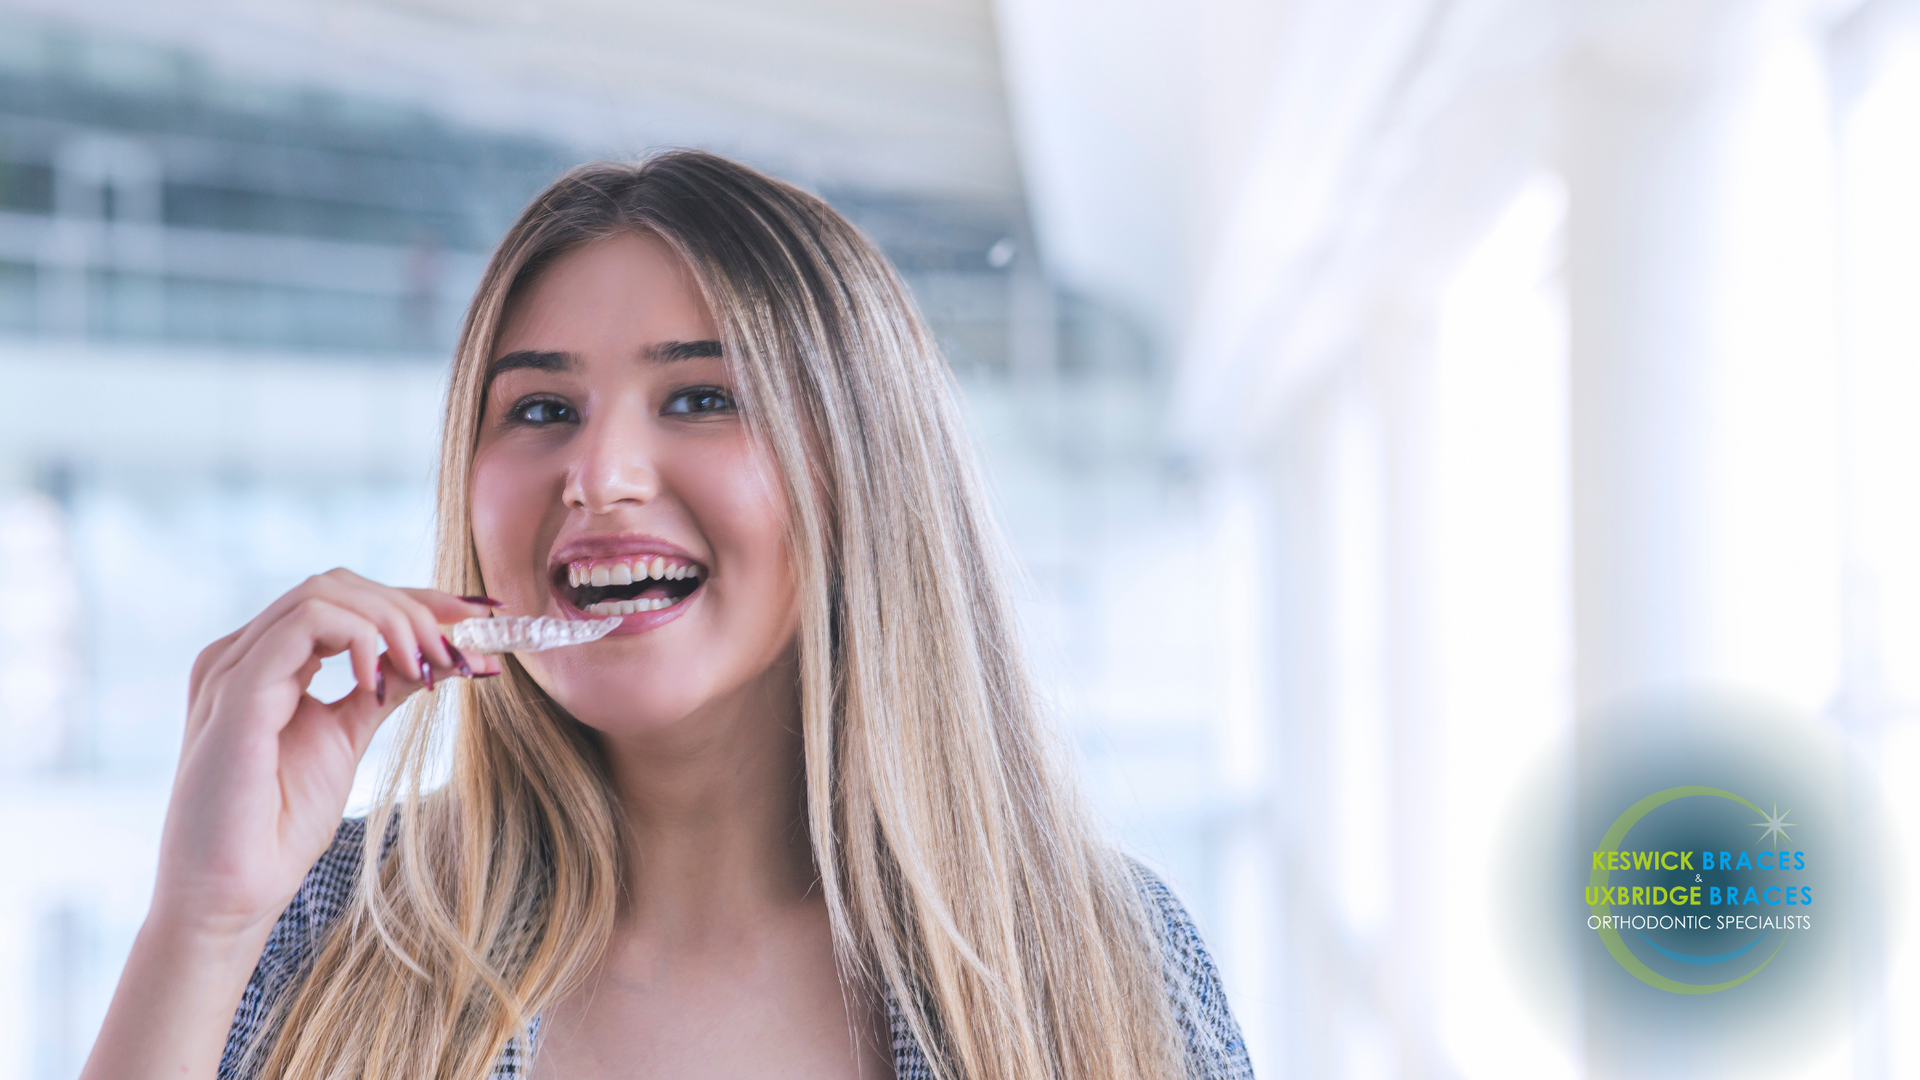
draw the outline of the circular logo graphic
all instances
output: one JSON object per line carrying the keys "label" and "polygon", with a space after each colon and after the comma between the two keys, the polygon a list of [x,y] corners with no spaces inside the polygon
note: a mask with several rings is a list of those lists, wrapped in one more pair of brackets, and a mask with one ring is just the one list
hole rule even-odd
{"label": "circular logo graphic", "polygon": [[[1614,820],[1592,854],[1586,894],[1588,924],[1621,967],[1649,986],[1672,993],[1696,995],[1725,991],[1756,977],[1785,948],[1790,934],[1812,930],[1815,891],[1809,880],[1809,852],[1794,845],[1788,830],[1798,826],[1775,802],[1771,812],[1735,793],[1708,786],[1682,786],[1660,790],[1637,801]],[[1744,836],[1733,819],[1746,818]]]}
{"label": "circular logo graphic", "polygon": [[1536,1020],[1577,1051],[1589,1076],[1792,1075],[1813,1067],[1876,1001],[1883,963],[1895,940],[1882,873],[1895,840],[1884,827],[1893,819],[1868,768],[1829,721],[1759,708],[1745,702],[1691,697],[1646,703],[1585,718],[1541,763],[1506,820],[1495,886],[1505,968]]}

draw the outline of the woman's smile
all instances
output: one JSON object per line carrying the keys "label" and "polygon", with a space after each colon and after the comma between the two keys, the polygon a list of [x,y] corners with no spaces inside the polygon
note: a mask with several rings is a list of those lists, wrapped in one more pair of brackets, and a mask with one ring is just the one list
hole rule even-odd
{"label": "woman's smile", "polygon": [[553,595],[566,613],[589,617],[626,616],[616,633],[641,633],[669,622],[690,608],[709,573],[705,566],[676,545],[652,536],[619,536],[580,541],[557,553],[553,573]]}

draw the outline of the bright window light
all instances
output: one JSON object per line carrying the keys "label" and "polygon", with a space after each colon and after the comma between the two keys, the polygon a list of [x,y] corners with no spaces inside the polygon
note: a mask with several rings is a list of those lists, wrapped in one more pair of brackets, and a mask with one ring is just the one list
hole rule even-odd
{"label": "bright window light", "polygon": [[[1893,800],[1920,785],[1920,422],[1920,246],[1920,70],[1920,35],[1910,34],[1890,45],[1877,76],[1842,123],[1840,145],[1847,451],[1848,545],[1850,700],[1863,702],[1870,713],[1861,718],[1880,771],[1881,788]],[[1901,1020],[1920,1008],[1920,937],[1902,919],[1889,926],[1886,1016],[1888,1075],[1908,1076],[1920,1069],[1920,1034]],[[1913,896],[1914,866],[1911,860],[1888,867],[1892,896]],[[1895,850],[1911,852],[1913,837],[1896,837]],[[1904,828],[1904,817],[1896,813],[1892,827]]]}
{"label": "bright window light", "polygon": [[1857,587],[1869,598],[1863,646],[1871,652],[1889,691],[1908,712],[1920,705],[1920,422],[1920,230],[1920,56],[1920,41],[1910,36],[1891,50],[1877,79],[1851,112],[1842,129],[1842,188],[1851,552]]}
{"label": "bright window light", "polygon": [[1443,838],[1449,852],[1448,888],[1440,889],[1436,1007],[1443,1047],[1466,1076],[1534,1079],[1572,1074],[1557,1041],[1540,1031],[1497,958],[1504,954],[1497,937],[1496,842],[1516,788],[1550,740],[1568,731],[1571,693],[1566,314],[1558,272],[1566,194],[1557,178],[1541,175],[1528,182],[1465,261],[1442,299],[1436,366],[1431,484],[1434,493],[1433,632],[1441,736],[1440,817],[1432,835]]}
{"label": "bright window light", "polygon": [[1332,727],[1336,817],[1337,903],[1344,921],[1361,938],[1371,938],[1383,928],[1391,908],[1391,799],[1387,683],[1387,543],[1385,531],[1386,487],[1377,419],[1355,395],[1347,398],[1335,416],[1329,459],[1332,582],[1330,642],[1334,657]]}

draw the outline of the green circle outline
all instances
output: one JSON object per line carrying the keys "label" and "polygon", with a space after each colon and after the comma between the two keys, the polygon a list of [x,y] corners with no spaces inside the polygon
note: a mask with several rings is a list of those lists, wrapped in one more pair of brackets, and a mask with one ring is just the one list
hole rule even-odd
{"label": "green circle outline", "polygon": [[[1776,949],[1754,969],[1735,979],[1717,984],[1690,984],[1681,982],[1655,972],[1629,950],[1617,928],[1603,926],[1597,930],[1606,948],[1623,968],[1646,984],[1668,992],[1696,995],[1720,992],[1741,984],[1763,970],[1779,952],[1791,930],[1786,931]],[[1725,798],[1739,803],[1763,815],[1765,811],[1742,797],[1721,789],[1703,786],[1682,786],[1659,791],[1634,803],[1614,821],[1601,840],[1599,851],[1615,852],[1626,834],[1638,821],[1655,808],[1681,798],[1700,796]],[[1590,886],[1607,888],[1610,870],[1597,865],[1590,873]],[[1589,909],[1597,916],[1605,905],[1591,904]]]}

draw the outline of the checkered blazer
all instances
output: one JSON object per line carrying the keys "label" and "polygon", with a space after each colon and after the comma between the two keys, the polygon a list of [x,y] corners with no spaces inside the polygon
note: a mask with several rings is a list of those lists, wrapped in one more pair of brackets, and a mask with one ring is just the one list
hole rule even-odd
{"label": "checkered blazer", "polygon": [[[297,984],[305,975],[328,929],[347,907],[358,874],[365,827],[364,819],[348,819],[341,824],[329,849],[319,859],[272,930],[234,1018],[219,1069],[219,1080],[249,1080],[253,1064],[248,1055],[278,996]],[[1179,1024],[1186,1038],[1189,1076],[1195,1080],[1251,1080],[1253,1073],[1240,1030],[1229,1009],[1217,971],[1189,915],[1163,882],[1141,867],[1143,890],[1160,918],[1165,954],[1163,970]],[[897,1080],[931,1080],[933,1074],[903,1015],[890,996],[887,1002]],[[516,1080],[523,1075],[539,1025],[537,1019],[524,1038],[510,1039],[488,1080]]]}

